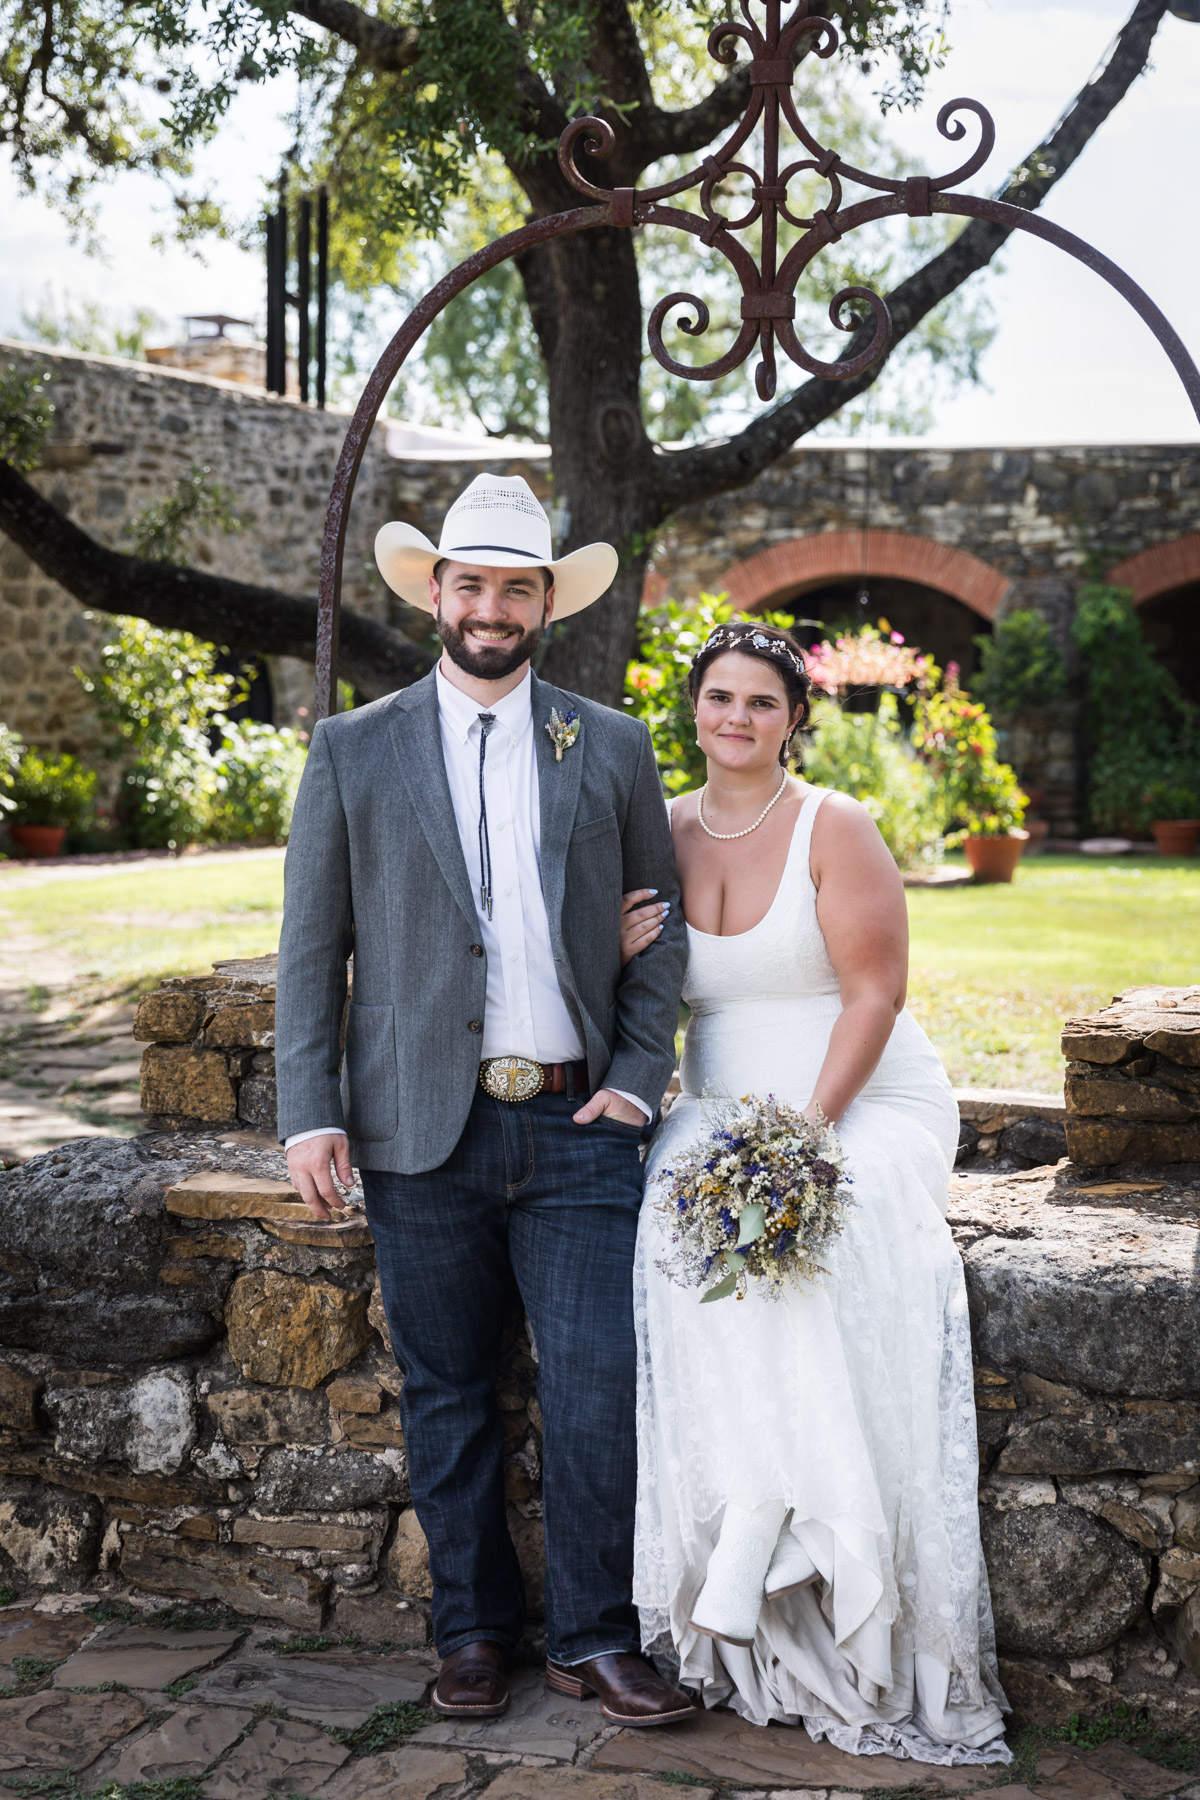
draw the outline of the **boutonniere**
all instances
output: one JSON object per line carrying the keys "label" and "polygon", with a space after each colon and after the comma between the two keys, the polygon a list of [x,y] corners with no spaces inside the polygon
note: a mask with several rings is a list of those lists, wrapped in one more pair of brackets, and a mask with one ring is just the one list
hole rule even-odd
{"label": "boutonniere", "polygon": [[556,761],[561,762],[564,751],[574,745],[579,734],[580,720],[578,713],[572,709],[560,716],[556,708],[552,708],[549,722],[544,726],[554,744]]}

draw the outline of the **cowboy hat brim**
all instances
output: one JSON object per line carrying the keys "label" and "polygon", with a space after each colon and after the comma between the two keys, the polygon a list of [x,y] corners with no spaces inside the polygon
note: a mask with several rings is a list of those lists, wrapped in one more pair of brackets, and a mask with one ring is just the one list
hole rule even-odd
{"label": "cowboy hat brim", "polygon": [[[611,545],[596,542],[549,562],[515,549],[473,548],[453,559],[484,567],[548,567],[554,576],[554,617],[559,620],[581,611],[602,596],[612,584],[618,569],[618,555]],[[414,527],[400,522],[389,522],[380,529],[375,540],[375,560],[388,586],[411,605],[430,612],[429,579],[437,562],[447,556]]]}

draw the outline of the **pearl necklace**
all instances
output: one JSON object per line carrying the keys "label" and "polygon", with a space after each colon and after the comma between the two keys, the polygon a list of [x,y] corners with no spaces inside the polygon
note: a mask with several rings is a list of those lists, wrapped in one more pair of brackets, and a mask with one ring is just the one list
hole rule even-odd
{"label": "pearl necklace", "polygon": [[750,835],[763,821],[784,793],[787,783],[787,770],[781,772],[780,786],[753,823],[743,830],[731,833],[721,833],[714,831],[708,826],[703,813],[703,796],[707,789],[707,782],[698,797],[698,816],[700,824],[709,837],[721,841],[732,841]]}

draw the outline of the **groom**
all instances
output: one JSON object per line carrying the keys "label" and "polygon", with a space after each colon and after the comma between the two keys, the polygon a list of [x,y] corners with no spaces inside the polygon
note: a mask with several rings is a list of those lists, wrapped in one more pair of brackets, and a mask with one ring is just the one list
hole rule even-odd
{"label": "groom", "polygon": [[[279,961],[276,1046],[280,1125],[292,1180],[315,1216],[325,1220],[359,1167],[390,1333],[404,1382],[400,1403],[414,1507],[429,1544],[435,1640],[442,1660],[431,1703],[445,1714],[487,1719],[508,1708],[506,1658],[523,1630],[523,1584],[506,1520],[496,1361],[511,1270],[533,1329],[543,1422],[548,1682],[559,1693],[599,1696],[606,1717],[630,1726],[658,1725],[693,1716],[690,1700],[641,1657],[631,1588],[635,1468],[632,1264],[642,1186],[639,1143],[669,1080],[685,950],[669,828],[648,732],[639,721],[541,683],[529,665],[548,621],[583,610],[609,587],[618,561],[601,543],[553,560],[548,516],[524,481],[479,475],[448,511],[438,548],[407,524],[385,524],[375,541],[378,567],[397,594],[432,613],[444,650],[436,671],[411,687],[316,726],[292,824]],[[674,904],[655,943],[621,969],[618,926],[623,891],[651,887]],[[353,994],[345,1009],[349,955],[353,954]]]}

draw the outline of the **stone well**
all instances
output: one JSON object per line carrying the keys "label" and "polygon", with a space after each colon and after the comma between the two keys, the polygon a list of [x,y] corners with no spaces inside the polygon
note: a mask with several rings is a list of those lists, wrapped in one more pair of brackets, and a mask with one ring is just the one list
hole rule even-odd
{"label": "stone well", "polygon": [[[372,1240],[360,1211],[331,1227],[314,1226],[288,1184],[283,1156],[255,1119],[274,1115],[270,967],[221,964],[212,978],[172,984],[144,1001],[137,1028],[147,1038],[145,1091],[160,1127],[135,1140],[89,1139],[60,1148],[0,1177],[0,1583],[21,1592],[110,1585],[218,1603],[301,1630],[404,1645],[425,1641],[429,1584],[425,1545],[409,1501],[399,1386],[376,1296]],[[1130,1704],[1172,1728],[1200,1729],[1200,1333],[1197,1329],[1200,1165],[1125,1163],[1114,1169],[1064,1159],[1024,1167],[978,1156],[952,1179],[949,1219],[965,1262],[975,1347],[981,1512],[1005,1683],[1022,1716],[1050,1720]],[[499,1378],[510,1524],[528,1581],[534,1648],[541,1590],[540,1416],[533,1349],[514,1304]],[[1162,1080],[1163,1062],[1129,1073],[1143,1055],[1187,1070],[1186,1058],[1138,1024],[1140,1050],[1098,1062],[1130,1087]],[[1010,1129],[994,1096],[977,1104],[999,1143]],[[1187,1008],[1153,1004],[1178,1036]],[[1084,1028],[1067,1028],[1074,1068]],[[1140,1020],[1148,1003],[1125,998]]]}

